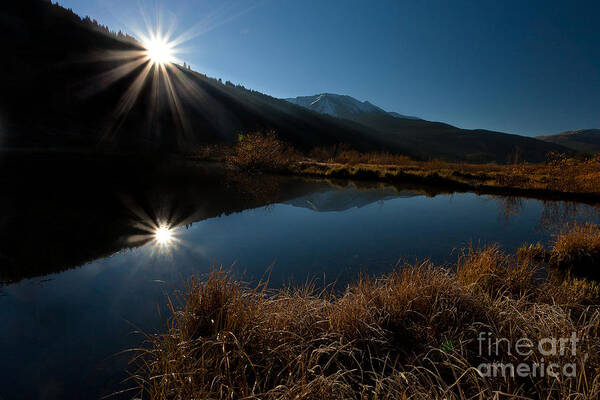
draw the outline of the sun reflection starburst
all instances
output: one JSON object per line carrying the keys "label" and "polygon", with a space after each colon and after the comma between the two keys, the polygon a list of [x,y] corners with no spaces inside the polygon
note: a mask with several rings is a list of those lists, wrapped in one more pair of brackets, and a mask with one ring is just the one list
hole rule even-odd
{"label": "sun reflection starburst", "polygon": [[155,236],[155,240],[158,244],[162,246],[166,246],[170,244],[173,240],[173,233],[171,229],[170,229],[166,226],[160,226],[160,227],[156,229],[156,231],[154,235]]}

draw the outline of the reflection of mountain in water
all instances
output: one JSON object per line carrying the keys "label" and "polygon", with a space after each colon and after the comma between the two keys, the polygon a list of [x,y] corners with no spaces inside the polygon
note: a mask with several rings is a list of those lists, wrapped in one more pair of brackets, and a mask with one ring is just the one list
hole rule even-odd
{"label": "reflection of mountain in water", "polygon": [[318,211],[341,211],[390,199],[422,195],[431,196],[448,192],[436,187],[412,186],[392,186],[379,183],[318,180],[287,176],[249,175],[231,172],[215,164],[178,165],[173,162],[158,163],[154,158],[148,160],[116,158],[110,160],[76,156],[61,156],[60,160],[43,157],[2,154],[0,163],[0,282],[14,282],[26,278],[45,275],[76,267],[127,248],[143,245],[154,240],[154,234],[147,227],[161,224],[176,227],[232,213],[277,203],[282,203]]}
{"label": "reflection of mountain in water", "polygon": [[390,186],[379,186],[375,188],[365,189],[360,189],[352,185],[350,185],[342,189],[328,188],[322,191],[315,192],[283,202],[292,206],[306,208],[319,212],[342,211],[354,208],[359,208],[373,203],[401,197],[406,198],[420,195],[419,193],[410,191],[398,190]]}

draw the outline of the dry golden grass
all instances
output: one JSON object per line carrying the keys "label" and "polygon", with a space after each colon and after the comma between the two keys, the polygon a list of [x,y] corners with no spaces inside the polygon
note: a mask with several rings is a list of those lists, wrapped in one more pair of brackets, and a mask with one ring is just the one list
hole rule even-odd
{"label": "dry golden grass", "polygon": [[289,174],[360,179],[396,182],[419,182],[437,185],[456,186],[467,190],[521,192],[529,191],[573,194],[600,195],[600,155],[586,158],[570,158],[561,154],[548,153],[547,162],[535,164],[519,162],[507,165],[458,162],[450,162],[436,159],[425,161],[415,160],[403,155],[397,155],[384,152],[362,153],[343,145],[328,147],[317,147],[307,153],[303,154],[277,138],[276,134],[272,132],[266,133],[257,132],[246,134],[240,134],[237,143],[231,147],[221,146],[206,147],[187,156],[192,159],[203,159],[223,161],[229,166],[238,170],[283,172]]}
{"label": "dry golden grass", "polygon": [[371,179],[390,181],[405,181],[410,180],[436,184],[459,185],[465,188],[478,189],[514,189],[524,191],[530,191],[578,194],[600,194],[600,156],[581,160],[569,158],[559,155],[549,155],[548,162],[536,164],[523,163],[510,165],[455,163],[440,160],[422,161],[411,160],[406,157],[374,154],[362,154],[355,152],[343,152],[342,155],[353,155],[345,157],[335,157],[328,160],[305,160],[291,165],[294,173],[318,176],[337,176],[350,178]]}
{"label": "dry golden grass", "polygon": [[498,245],[492,245],[485,247],[476,247],[472,245],[462,251],[458,261],[456,273],[458,281],[464,285],[471,285],[477,290],[483,291],[490,296],[504,296],[509,295],[515,297],[531,295],[531,288],[536,287],[540,268],[529,255],[514,256],[505,254]]}
{"label": "dry golden grass", "polygon": [[[234,280],[224,271],[214,271],[204,280],[191,280],[183,307],[174,307],[169,332],[151,338],[149,348],[136,359],[139,370],[134,377],[139,385],[141,398],[150,399],[470,399],[474,398],[595,399],[600,395],[600,367],[598,330],[600,326],[599,286],[582,279],[539,273],[535,258],[524,250],[513,256],[505,253],[497,246],[471,247],[463,250],[455,270],[439,268],[427,263],[406,267],[379,278],[363,277],[341,293],[328,289],[317,291],[315,286],[269,290],[263,283],[252,287]],[[478,334],[489,331],[494,338],[508,338],[513,344],[520,338],[528,338],[535,342],[548,337],[570,337],[574,331],[580,340],[576,354],[568,352],[547,357],[543,362],[576,363],[576,377],[524,377],[502,378],[484,377],[475,369],[482,362],[522,363],[542,362],[540,355],[522,356],[503,348],[491,358],[479,351]]]}
{"label": "dry golden grass", "polygon": [[409,157],[402,155],[397,155],[384,152],[366,153],[362,153],[352,149],[348,146],[344,145],[329,147],[317,147],[310,151],[308,155],[309,158],[317,161],[352,165],[363,164],[396,165],[403,165],[413,162]]}
{"label": "dry golden grass", "polygon": [[571,225],[565,230],[555,236],[551,252],[551,263],[559,267],[566,268],[573,266],[579,269],[589,268],[595,270],[598,268],[600,260],[600,227],[594,224],[588,223],[583,224],[577,223]]}
{"label": "dry golden grass", "polygon": [[293,170],[298,173],[327,176],[340,176],[395,181],[411,179],[434,183],[458,184],[473,188],[506,188],[524,190],[549,191],[562,193],[595,194],[600,193],[600,155],[583,159],[571,158],[561,154],[548,154],[546,162],[537,164],[519,163],[500,165],[493,163],[479,164],[460,162],[449,162],[441,160],[417,161],[405,156],[382,153],[360,153],[342,146],[328,149],[318,148],[309,154],[309,160],[304,160],[299,164],[295,164]]}

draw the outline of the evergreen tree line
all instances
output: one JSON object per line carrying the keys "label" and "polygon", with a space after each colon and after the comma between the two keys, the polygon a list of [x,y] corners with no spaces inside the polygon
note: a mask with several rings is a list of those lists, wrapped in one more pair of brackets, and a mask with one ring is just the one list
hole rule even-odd
{"label": "evergreen tree line", "polygon": [[62,13],[64,17],[68,18],[88,26],[93,29],[120,40],[125,41],[131,42],[139,45],[140,43],[136,38],[128,34],[121,31],[112,31],[108,26],[100,24],[96,19],[93,19],[88,16],[83,18],[78,15],[70,8],[66,8],[57,3],[54,3],[50,0],[44,0],[52,5],[55,9],[55,11]]}

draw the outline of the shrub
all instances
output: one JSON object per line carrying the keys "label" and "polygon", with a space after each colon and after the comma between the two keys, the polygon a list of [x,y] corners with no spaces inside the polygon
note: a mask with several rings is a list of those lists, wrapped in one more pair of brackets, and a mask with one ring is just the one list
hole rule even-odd
{"label": "shrub", "polygon": [[257,133],[243,134],[238,135],[238,140],[226,159],[228,164],[247,171],[261,170],[286,171],[292,163],[300,158],[300,154],[288,145],[277,138],[274,132],[270,132],[265,134],[258,132]]}

